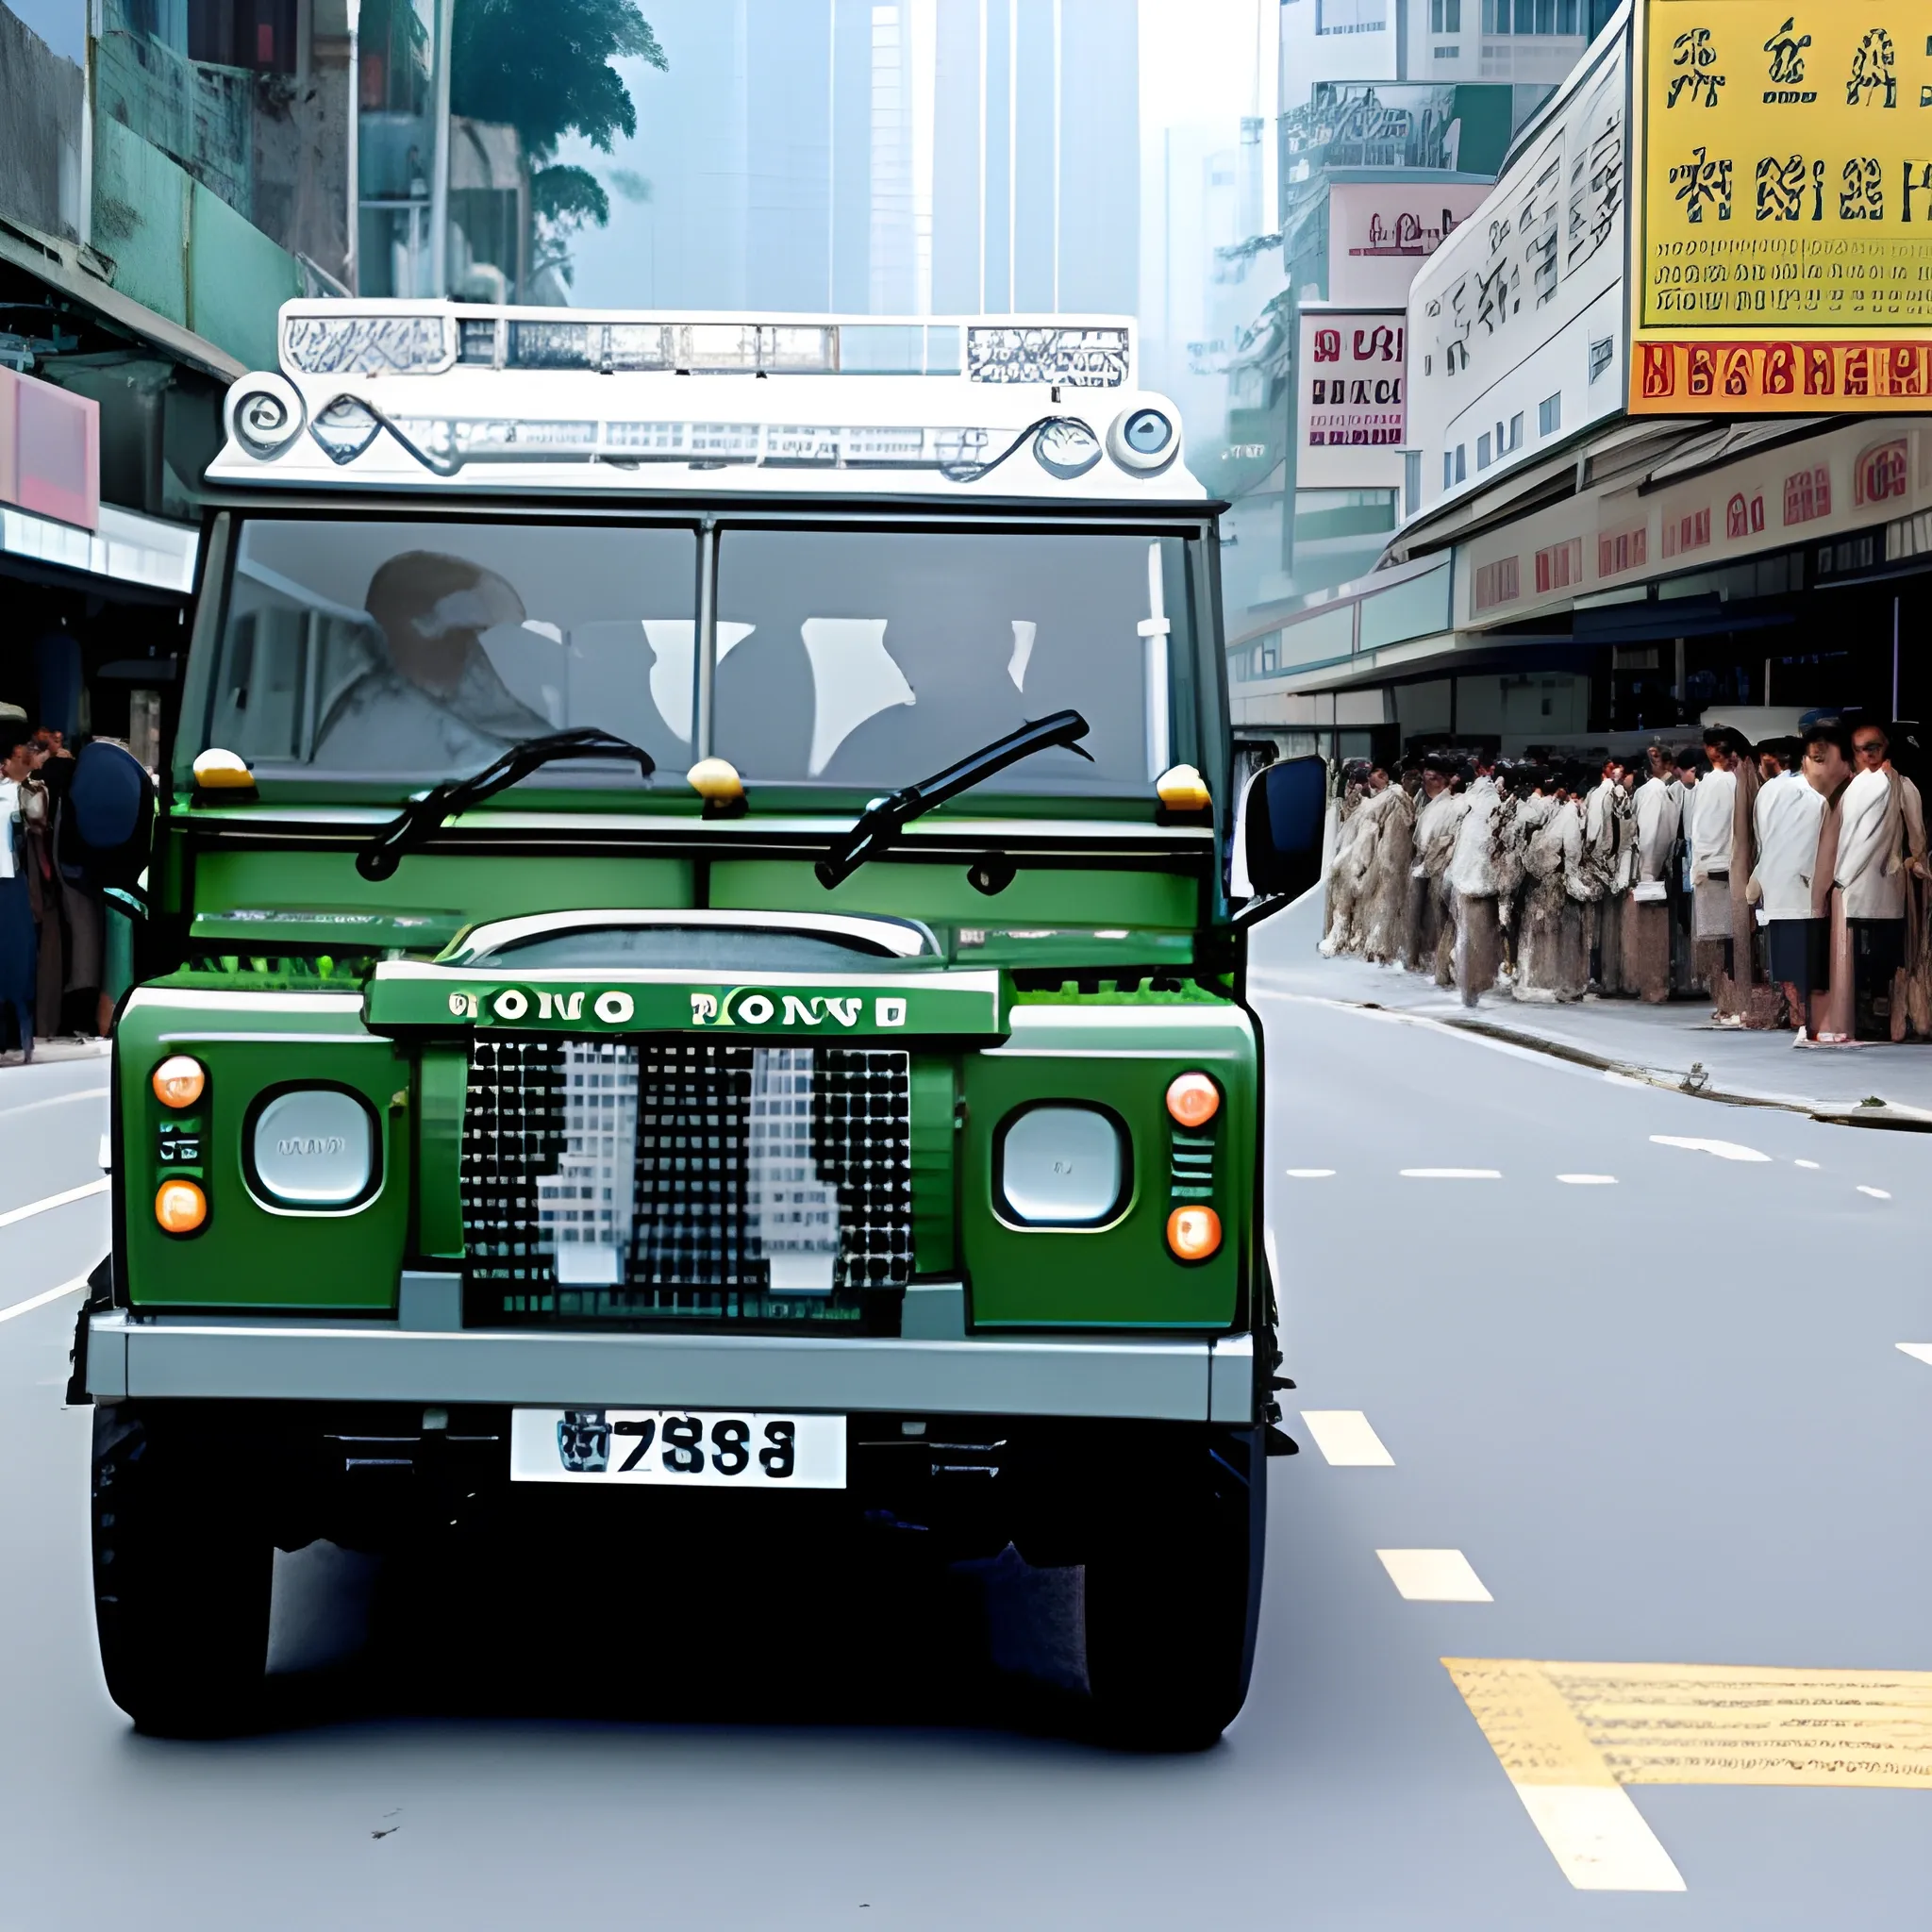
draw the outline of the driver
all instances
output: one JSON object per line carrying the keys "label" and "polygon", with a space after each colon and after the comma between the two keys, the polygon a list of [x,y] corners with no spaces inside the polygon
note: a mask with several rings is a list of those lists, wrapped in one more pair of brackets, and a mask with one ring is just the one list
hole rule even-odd
{"label": "driver", "polygon": [[459,558],[419,549],[385,560],[371,581],[363,605],[383,641],[382,659],[354,679],[333,701],[318,737],[313,763],[343,769],[438,773],[485,764],[508,746],[552,731],[553,724],[512,694],[482,647],[481,636],[494,626],[522,624],[527,613],[515,589],[495,572]]}

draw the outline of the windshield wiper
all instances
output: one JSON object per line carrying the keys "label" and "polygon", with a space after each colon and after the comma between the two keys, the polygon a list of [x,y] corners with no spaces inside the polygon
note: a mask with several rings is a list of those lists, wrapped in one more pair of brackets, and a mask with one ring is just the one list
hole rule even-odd
{"label": "windshield wiper", "polygon": [[356,856],[356,870],[367,880],[380,880],[394,874],[404,852],[425,840],[450,818],[524,779],[544,765],[561,760],[596,758],[635,761],[646,780],[656,769],[653,758],[641,749],[596,727],[578,727],[528,740],[511,747],[484,770],[467,778],[446,780],[408,803],[394,820],[381,829]]}
{"label": "windshield wiper", "polygon": [[1091,761],[1091,756],[1077,743],[1091,729],[1081,713],[1068,708],[1024,726],[969,755],[935,775],[870,803],[850,829],[832,843],[825,858],[814,866],[818,880],[829,891],[868,860],[882,856],[907,824],[1032,754],[1060,745]]}

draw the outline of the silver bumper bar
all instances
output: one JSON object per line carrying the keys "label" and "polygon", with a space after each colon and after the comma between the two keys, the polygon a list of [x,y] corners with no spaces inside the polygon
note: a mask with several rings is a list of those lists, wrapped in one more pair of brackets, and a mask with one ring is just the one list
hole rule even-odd
{"label": "silver bumper bar", "polygon": [[893,1411],[1249,1423],[1254,1415],[1252,1338],[992,1339],[943,1340],[406,1329],[395,1323],[233,1317],[145,1317],[112,1310],[92,1314],[87,1346],[87,1387],[95,1399],[222,1399],[864,1412]]}

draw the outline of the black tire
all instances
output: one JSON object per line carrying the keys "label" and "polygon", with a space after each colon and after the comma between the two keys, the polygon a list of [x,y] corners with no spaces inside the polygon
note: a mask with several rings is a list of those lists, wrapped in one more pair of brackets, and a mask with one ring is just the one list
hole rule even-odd
{"label": "black tire", "polygon": [[1152,1491],[1119,1498],[1090,1548],[1084,1582],[1087,1667],[1095,1726],[1103,1740],[1124,1750],[1191,1753],[1210,1747],[1238,1714],[1247,1695],[1258,1621],[1265,1537],[1266,1457],[1259,1431],[1212,1431],[1185,1468]]}
{"label": "black tire", "polygon": [[97,1637],[108,1693],[141,1730],[164,1737],[218,1737],[250,1730],[260,1723],[268,1641],[274,1552],[249,1478],[237,1468],[246,1445],[227,1441],[204,1419],[141,1412],[123,1403],[95,1409],[92,1494],[92,1553]]}

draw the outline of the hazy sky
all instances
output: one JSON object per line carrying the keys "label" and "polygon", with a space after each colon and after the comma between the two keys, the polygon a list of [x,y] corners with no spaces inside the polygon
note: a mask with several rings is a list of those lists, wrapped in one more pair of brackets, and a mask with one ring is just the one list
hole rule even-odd
{"label": "hazy sky", "polygon": [[[1257,113],[1272,120],[1275,110],[1274,30],[1279,0],[1115,0],[1124,32],[1139,30],[1143,265],[1159,258],[1162,156],[1166,130],[1195,129],[1191,151],[1233,144],[1241,116]],[[638,271],[655,243],[656,226],[650,208],[613,192],[610,226],[580,235],[574,247],[577,276],[572,299],[586,306],[619,306],[651,299]],[[650,0],[640,0],[643,10],[657,25],[672,66],[663,74],[628,62],[619,64],[644,123],[665,92],[678,85],[678,49],[668,14],[657,22]],[[608,180],[613,168],[650,176],[646,135],[607,158],[579,142],[569,143],[561,158],[588,166]],[[1174,209],[1177,239],[1190,211]],[[795,0],[798,5],[823,6],[824,0]]]}

